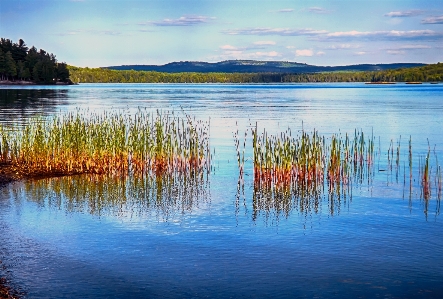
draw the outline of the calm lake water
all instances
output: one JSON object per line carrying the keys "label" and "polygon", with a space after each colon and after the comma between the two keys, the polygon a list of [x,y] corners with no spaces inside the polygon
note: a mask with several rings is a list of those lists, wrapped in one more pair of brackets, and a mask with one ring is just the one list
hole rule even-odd
{"label": "calm lake water", "polygon": [[[99,113],[112,110],[133,115],[139,109],[185,114],[210,122],[212,168],[210,174],[191,180],[173,180],[165,178],[111,178],[96,176],[79,176],[14,183],[0,189],[0,274],[7,277],[30,298],[57,298],[68,297],[87,298],[266,297],[284,298],[288,297],[351,298],[360,297],[413,298],[443,298],[443,220],[441,214],[437,170],[443,158],[443,84],[404,85],[323,84],[277,85],[84,84],[70,87],[0,87],[0,122],[19,125],[32,116],[47,116],[79,110]],[[314,196],[295,194],[288,200],[275,195],[259,198],[254,194],[250,129],[257,124],[259,131],[266,129],[271,134],[277,134],[289,128],[295,133],[317,131],[328,139],[334,134],[354,134],[355,129],[374,136],[376,157],[371,170],[353,181],[352,185],[338,193],[328,192],[327,186]],[[241,138],[247,133],[245,174],[240,184],[233,133],[238,130]],[[432,186],[430,197],[423,196],[419,171],[430,148]],[[388,149],[400,146],[398,166],[388,159]],[[412,140],[413,178],[409,180],[408,141]]]}

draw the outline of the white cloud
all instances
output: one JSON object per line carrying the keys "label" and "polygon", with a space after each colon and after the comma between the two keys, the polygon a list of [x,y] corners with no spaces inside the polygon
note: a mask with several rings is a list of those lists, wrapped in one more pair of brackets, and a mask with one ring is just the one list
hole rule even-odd
{"label": "white cloud", "polygon": [[402,55],[406,54],[407,51],[421,50],[424,49],[430,49],[433,47],[426,45],[418,45],[420,44],[415,45],[411,44],[412,45],[402,45],[397,47],[393,47],[387,48],[385,49],[388,54],[397,55]]}
{"label": "white cloud", "polygon": [[296,56],[313,56],[313,50],[308,49],[304,49],[302,50],[296,50],[295,52]]}
{"label": "white cloud", "polygon": [[209,22],[211,20],[215,19],[214,17],[200,16],[183,16],[177,19],[164,19],[160,21],[151,21],[138,23],[138,25],[146,25],[165,26],[190,26],[197,25]]}
{"label": "white cloud", "polygon": [[252,44],[256,45],[274,45],[277,43],[274,41],[257,41]]}
{"label": "white cloud", "polygon": [[356,52],[353,54],[358,55],[365,55],[368,53],[364,51],[358,51],[360,52]]}
{"label": "white cloud", "polygon": [[222,45],[224,46],[220,46],[220,49],[227,50],[237,50],[237,48],[231,45]]}
{"label": "white cloud", "polygon": [[430,17],[423,19],[421,23],[424,24],[443,24],[443,15],[441,16],[436,16]]}
{"label": "white cloud", "polygon": [[399,31],[395,30],[387,31],[355,31],[357,30],[334,32],[329,32],[325,30],[318,30],[309,28],[303,29],[279,28],[245,28],[241,29],[235,29],[223,31],[225,34],[234,35],[255,35],[262,36],[267,35],[290,36],[307,36],[312,40],[324,41],[343,40],[345,41],[350,40],[382,40],[380,41],[389,40],[393,41],[398,40],[439,40],[443,39],[443,32],[438,32],[431,30],[421,30]]}
{"label": "white cloud", "polygon": [[316,54],[317,56],[321,56],[326,54],[326,53],[322,51],[318,51]]}
{"label": "white cloud", "polygon": [[312,13],[323,14],[327,14],[331,12],[332,12],[332,11],[324,9],[325,8],[319,7],[311,7],[307,9],[308,11]]}
{"label": "white cloud", "polygon": [[80,29],[78,30],[73,30],[65,32],[59,34],[57,34],[61,36],[74,35],[84,34],[103,35],[113,35],[111,36],[121,35],[122,33],[123,32],[112,30],[106,30],[86,29]]}
{"label": "white cloud", "polygon": [[420,15],[424,13],[424,11],[422,10],[408,10],[406,11],[396,11],[390,12],[384,15],[384,16],[389,17],[412,17]]}
{"label": "white cloud", "polygon": [[277,12],[282,13],[287,13],[292,12],[295,10],[291,8],[285,8],[287,9],[283,9],[277,10]]}
{"label": "white cloud", "polygon": [[364,32],[352,30],[353,31],[337,32],[333,32],[322,35],[318,35],[315,39],[319,40],[329,41],[333,40],[342,39],[348,40],[353,39],[380,40],[436,40],[443,39],[443,32],[436,32],[432,30],[422,30],[400,31],[393,30],[389,31],[368,31]]}
{"label": "white cloud", "polygon": [[275,59],[282,56],[281,55],[280,53],[275,51],[264,52],[260,51],[252,52],[248,52],[241,50],[225,50],[221,55],[210,57],[209,59],[213,61],[228,60],[234,59],[237,60],[270,60]]}
{"label": "white cloud", "polygon": [[404,45],[397,48],[402,49],[430,49],[431,47],[432,46],[424,45],[420,45],[416,44],[418,45]]}
{"label": "white cloud", "polygon": [[360,45],[344,44],[341,44],[337,45],[333,45],[328,47],[327,49],[334,50],[351,49],[356,49],[361,47]]}
{"label": "white cloud", "polygon": [[399,50],[387,50],[387,53],[393,55],[404,55],[406,54],[405,51]]}
{"label": "white cloud", "polygon": [[293,36],[313,36],[321,34],[325,34],[328,32],[325,30],[316,30],[308,28],[306,29],[301,29],[279,28],[246,28],[242,29],[227,30],[223,32],[230,35],[270,35]]}

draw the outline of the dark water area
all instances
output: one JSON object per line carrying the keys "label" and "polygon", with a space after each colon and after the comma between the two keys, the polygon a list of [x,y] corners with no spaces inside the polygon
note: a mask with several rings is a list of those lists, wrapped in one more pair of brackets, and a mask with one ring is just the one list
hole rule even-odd
{"label": "dark water area", "polygon": [[[57,298],[70,297],[93,298],[225,298],[229,297],[322,298],[443,298],[443,232],[437,170],[443,158],[443,87],[439,85],[410,85],[370,86],[358,84],[245,85],[99,84],[83,84],[76,86],[0,88],[0,121],[8,126],[19,125],[31,117],[45,117],[75,111],[101,112],[115,110],[131,115],[141,109],[154,113],[158,110],[189,114],[197,119],[210,120],[212,170],[203,176],[175,177],[157,175],[120,177],[85,175],[13,183],[0,189],[0,273],[31,298]],[[352,184],[333,187],[326,185],[300,186],[285,193],[276,188],[256,190],[252,166],[251,130],[255,125],[275,135],[289,128],[295,133],[317,131],[328,139],[333,134],[353,134],[356,128],[375,139],[375,162],[352,179]],[[242,139],[246,131],[245,175],[239,176],[233,134],[238,130]],[[424,196],[419,173],[429,149],[431,160],[431,193]],[[387,155],[390,148],[399,148],[399,163]],[[412,141],[412,168],[408,164],[408,140]]]}

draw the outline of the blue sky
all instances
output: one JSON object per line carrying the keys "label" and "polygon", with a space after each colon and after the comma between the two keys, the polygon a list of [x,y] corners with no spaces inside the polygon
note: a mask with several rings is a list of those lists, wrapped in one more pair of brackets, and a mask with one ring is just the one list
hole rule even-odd
{"label": "blue sky", "polygon": [[213,62],[231,59],[245,59],[291,61],[319,65],[341,65],[365,63],[415,62],[434,63],[443,60],[443,0],[427,1],[377,1],[371,0],[333,1],[274,1],[226,0],[222,1],[196,0],[154,0],[150,1],[116,0],[0,0],[0,36],[16,41],[21,38],[29,45],[44,49],[55,54],[58,60],[72,65],[95,67],[128,64],[163,64],[174,61],[204,61]]}

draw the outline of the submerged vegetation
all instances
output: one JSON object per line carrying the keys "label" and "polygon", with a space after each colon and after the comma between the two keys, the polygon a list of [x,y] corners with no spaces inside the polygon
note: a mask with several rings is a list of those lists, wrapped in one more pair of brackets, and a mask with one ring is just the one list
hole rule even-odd
{"label": "submerged vegetation", "polygon": [[25,173],[38,173],[45,176],[81,174],[81,173],[122,175],[131,173],[142,174],[152,173],[201,172],[209,169],[210,162],[209,143],[209,123],[194,120],[187,116],[183,118],[178,117],[171,113],[163,113],[159,112],[155,115],[140,110],[134,116],[128,115],[118,112],[106,112],[102,114],[88,113],[84,110],[50,118],[33,118],[23,125],[11,128],[0,124],[0,163],[12,165],[19,171]]}
{"label": "submerged vegetation", "polygon": [[439,63],[418,67],[378,71],[355,71],[308,73],[215,73],[196,73],[192,72],[174,73],[170,73],[151,71],[121,70],[114,70],[103,68],[84,68],[69,66],[70,77],[73,82],[80,83],[293,83],[316,82],[418,82],[430,82],[443,81],[443,63]]}

